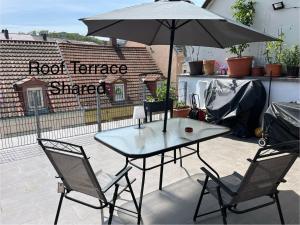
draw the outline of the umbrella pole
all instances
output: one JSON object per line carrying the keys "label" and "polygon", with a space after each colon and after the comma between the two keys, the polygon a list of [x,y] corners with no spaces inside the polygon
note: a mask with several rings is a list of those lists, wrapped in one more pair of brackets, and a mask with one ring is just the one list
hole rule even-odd
{"label": "umbrella pole", "polygon": [[168,68],[167,81],[165,105],[164,119],[164,123],[163,132],[166,132],[167,124],[168,110],[169,106],[170,90],[170,84],[172,65],[173,51],[175,32],[175,20],[172,20],[172,22],[170,30],[171,30],[170,41],[169,57]]}

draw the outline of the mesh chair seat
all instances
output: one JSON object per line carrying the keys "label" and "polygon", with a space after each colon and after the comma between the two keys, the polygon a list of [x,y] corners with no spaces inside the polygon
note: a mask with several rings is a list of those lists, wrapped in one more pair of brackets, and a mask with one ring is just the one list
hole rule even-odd
{"label": "mesh chair seat", "polygon": [[[236,172],[233,173],[233,174],[219,178],[232,192],[237,192],[240,186],[243,176]],[[207,183],[206,189],[215,197],[217,198],[218,196],[217,190],[218,184],[212,180],[209,180]],[[233,198],[233,196],[231,196],[226,192],[222,189],[221,190],[221,194],[224,204],[228,205],[232,204]],[[204,183],[204,180],[199,180],[200,183],[203,187]]]}

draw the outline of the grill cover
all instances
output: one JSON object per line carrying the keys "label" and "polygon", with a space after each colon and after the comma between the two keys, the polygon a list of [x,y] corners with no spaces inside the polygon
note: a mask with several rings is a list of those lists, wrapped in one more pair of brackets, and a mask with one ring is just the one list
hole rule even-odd
{"label": "grill cover", "polygon": [[300,130],[300,103],[272,103],[267,110],[264,115],[264,124],[263,122],[264,133],[267,139],[268,144],[272,144],[279,143],[285,141],[295,140],[299,140]]}
{"label": "grill cover", "polygon": [[239,137],[249,137],[253,135],[255,128],[259,127],[259,119],[265,104],[266,98],[266,92],[260,80],[247,80],[225,79],[217,79],[210,82],[205,99],[207,111],[207,121],[213,123],[224,125],[230,127],[232,130],[232,134]]}

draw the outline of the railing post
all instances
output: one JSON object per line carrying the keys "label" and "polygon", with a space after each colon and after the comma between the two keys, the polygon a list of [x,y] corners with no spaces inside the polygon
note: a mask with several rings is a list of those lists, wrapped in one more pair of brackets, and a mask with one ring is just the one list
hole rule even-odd
{"label": "railing post", "polygon": [[97,108],[96,113],[97,113],[96,117],[97,115],[97,120],[98,132],[101,132],[102,131],[101,118],[101,107],[100,96],[97,90],[96,92],[96,102]]}
{"label": "railing post", "polygon": [[34,98],[34,110],[36,122],[36,126],[37,136],[39,138],[41,138],[41,132],[40,121],[39,114],[37,106],[37,96],[35,93]]}

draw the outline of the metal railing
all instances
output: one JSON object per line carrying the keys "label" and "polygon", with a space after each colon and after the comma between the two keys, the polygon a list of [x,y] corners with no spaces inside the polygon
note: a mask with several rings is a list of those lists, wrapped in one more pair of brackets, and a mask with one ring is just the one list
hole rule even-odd
{"label": "metal railing", "polygon": [[[114,96],[93,94],[95,95],[75,96],[66,95],[52,96],[47,92],[43,92],[44,100],[43,107],[38,107],[39,100],[35,95],[33,108],[29,108],[25,98],[20,97],[25,93],[11,92],[13,93],[1,93],[0,98],[0,150],[35,143],[38,137],[56,139],[64,138],[98,132],[99,131],[117,128],[137,124],[132,118],[133,110],[134,105],[142,105],[144,101],[150,94],[146,86],[142,84],[137,87],[133,86],[128,87],[125,91],[125,101],[115,101]],[[178,85],[176,91],[178,100],[185,102],[187,101],[186,85]],[[153,120],[163,119],[160,113],[153,115]],[[23,103],[21,99],[25,99]]]}

